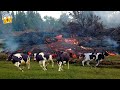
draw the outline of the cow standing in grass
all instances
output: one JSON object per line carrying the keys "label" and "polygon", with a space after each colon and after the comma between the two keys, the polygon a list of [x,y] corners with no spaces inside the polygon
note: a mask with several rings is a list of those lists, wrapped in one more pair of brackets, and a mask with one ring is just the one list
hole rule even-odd
{"label": "cow standing in grass", "polygon": [[53,58],[51,54],[43,53],[45,52],[41,52],[39,53],[34,53],[34,61],[35,61],[39,62],[40,68],[41,66],[43,70],[47,70],[46,66],[47,68],[47,66],[46,62],[49,61],[53,62],[52,63],[52,67],[54,67],[54,63]]}
{"label": "cow standing in grass", "polygon": [[100,62],[104,60],[105,56],[108,56],[109,55],[107,51],[103,52],[105,53],[85,53],[80,56],[81,57],[83,58],[82,65],[84,66],[85,61],[89,67],[91,65],[89,64],[91,60],[92,61],[95,60],[96,61],[96,65],[97,67],[100,63]]}
{"label": "cow standing in grass", "polygon": [[30,56],[26,54],[18,53],[13,53],[9,55],[7,60],[9,61],[13,61],[11,62],[23,72],[23,68],[20,67],[23,66],[23,67],[27,65],[28,69],[30,69]]}
{"label": "cow standing in grass", "polygon": [[63,69],[63,65],[67,63],[68,65],[68,70],[69,68],[69,63],[70,57],[69,53],[65,52],[59,52],[61,51],[57,52],[57,56],[56,60],[57,58],[58,67],[59,67],[58,71],[62,71]]}
{"label": "cow standing in grass", "polygon": [[97,62],[96,66],[98,66],[100,63],[101,62],[104,60],[105,56],[108,56],[110,54],[106,51],[103,53],[97,53],[96,56],[96,62]]}
{"label": "cow standing in grass", "polygon": [[92,61],[96,59],[96,55],[95,55],[92,53],[83,53],[85,54],[81,54],[80,59],[82,57],[83,58],[82,63],[83,67],[85,63],[89,66],[91,65],[89,64],[91,60]]}

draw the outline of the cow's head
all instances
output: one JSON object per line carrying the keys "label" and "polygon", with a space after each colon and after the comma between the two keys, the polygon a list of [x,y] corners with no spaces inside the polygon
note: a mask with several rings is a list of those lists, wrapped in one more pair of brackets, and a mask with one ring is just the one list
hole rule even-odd
{"label": "cow's head", "polygon": [[108,56],[109,54],[106,50],[104,54],[106,56]]}

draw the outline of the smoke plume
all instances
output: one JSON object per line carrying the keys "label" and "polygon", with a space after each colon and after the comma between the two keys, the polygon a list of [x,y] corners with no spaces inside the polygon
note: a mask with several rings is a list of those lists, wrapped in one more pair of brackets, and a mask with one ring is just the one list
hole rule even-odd
{"label": "smoke plume", "polygon": [[114,47],[112,48],[117,48],[119,45],[116,41],[110,38],[105,38],[104,42],[110,46]]}
{"label": "smoke plume", "polygon": [[120,11],[94,11],[94,12],[96,15],[101,17],[101,19],[103,22],[107,27],[108,28],[114,28],[118,26],[119,24],[120,26]]}
{"label": "smoke plume", "polygon": [[4,48],[4,50],[11,51],[16,51],[17,50],[19,46],[18,41],[17,43],[14,37],[12,32],[12,28],[11,24],[5,24],[3,25],[2,25],[1,29],[2,33],[1,36],[2,36],[4,40],[4,45],[5,43]]}

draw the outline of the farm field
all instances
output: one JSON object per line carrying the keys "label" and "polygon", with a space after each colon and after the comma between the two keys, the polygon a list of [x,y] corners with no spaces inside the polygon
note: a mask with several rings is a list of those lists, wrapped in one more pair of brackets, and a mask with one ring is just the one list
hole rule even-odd
{"label": "farm field", "polygon": [[[48,66],[48,70],[47,71],[43,71],[42,69],[37,62],[31,61],[31,69],[29,70],[28,71],[26,67],[24,70],[24,72],[22,72],[11,63],[13,62],[8,62],[3,60],[1,61],[0,62],[0,79],[120,79],[120,56],[110,56],[105,59],[106,62],[113,62],[115,62],[110,65],[109,63],[107,66],[107,63],[105,65],[105,62],[101,63],[99,67],[95,68],[95,67],[89,67],[85,65],[85,67],[81,66],[81,63],[79,62],[74,64],[70,64],[70,68],[68,71],[67,66],[64,66],[64,71],[58,72],[58,67],[56,63],[55,62],[55,66],[56,67],[52,68],[50,63]],[[91,65],[93,66],[93,64]]]}

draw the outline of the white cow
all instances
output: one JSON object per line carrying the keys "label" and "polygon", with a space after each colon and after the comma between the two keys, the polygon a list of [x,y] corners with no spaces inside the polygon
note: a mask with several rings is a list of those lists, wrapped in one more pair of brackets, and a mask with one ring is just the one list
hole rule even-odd
{"label": "white cow", "polygon": [[39,52],[41,53],[34,53],[34,61],[38,61],[41,68],[42,66],[43,70],[47,70],[46,66],[47,68],[47,66],[46,62],[49,61],[53,62],[52,63],[52,67],[54,67],[54,62],[51,54],[47,54],[43,52]]}

